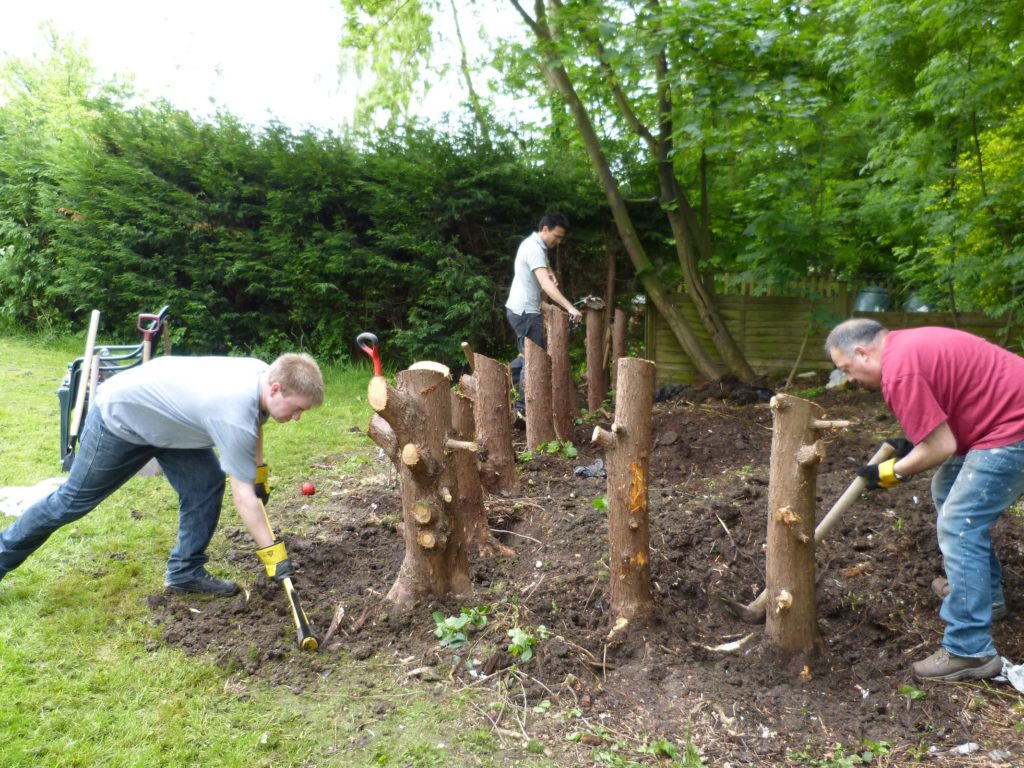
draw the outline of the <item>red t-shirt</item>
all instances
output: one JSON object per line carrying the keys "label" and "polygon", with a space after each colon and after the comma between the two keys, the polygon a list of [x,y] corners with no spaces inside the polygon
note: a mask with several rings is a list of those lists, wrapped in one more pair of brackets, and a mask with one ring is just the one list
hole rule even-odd
{"label": "red t-shirt", "polygon": [[902,426],[908,439],[917,444],[943,422],[947,422],[957,442],[957,454],[963,455],[972,449],[988,449],[1005,446],[1024,440],[1024,358],[969,333],[941,327],[924,327],[888,332],[883,350],[881,387],[884,398]]}

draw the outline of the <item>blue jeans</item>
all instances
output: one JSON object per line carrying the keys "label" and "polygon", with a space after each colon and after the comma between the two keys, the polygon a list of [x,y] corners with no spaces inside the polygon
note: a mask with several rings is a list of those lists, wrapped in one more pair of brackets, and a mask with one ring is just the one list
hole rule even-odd
{"label": "blue jeans", "polygon": [[543,316],[538,313],[517,314],[506,308],[506,316],[509,323],[516,334],[519,354],[510,365],[511,383],[515,391],[516,397],[515,408],[520,411],[525,410],[525,395],[522,385],[522,379],[524,364],[525,340],[528,338],[543,349],[547,349],[544,333]]}
{"label": "blue jeans", "polygon": [[966,456],[953,456],[941,465],[932,478],[931,489],[937,512],[937,536],[951,593],[943,600],[940,616],[947,624],[942,645],[951,653],[961,657],[984,658],[997,653],[991,634],[992,604],[1004,603],[1001,567],[991,543],[991,528],[998,519],[1024,492],[1024,441],[1000,448],[969,451]]}
{"label": "blue jeans", "polygon": [[55,491],[30,507],[0,534],[0,579],[17,567],[59,528],[83,517],[136,474],[150,459],[156,458],[179,498],[179,525],[178,540],[169,558],[165,580],[168,585],[187,581],[199,574],[208,560],[205,552],[218,522],[224,493],[225,476],[212,449],[164,449],[126,442],[108,430],[97,410],[93,409],[88,412],[80,439],[78,452],[66,481]]}

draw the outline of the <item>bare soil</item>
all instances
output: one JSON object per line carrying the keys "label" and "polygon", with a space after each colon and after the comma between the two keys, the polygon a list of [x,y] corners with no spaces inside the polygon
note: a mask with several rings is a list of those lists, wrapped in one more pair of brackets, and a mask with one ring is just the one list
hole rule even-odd
{"label": "bare soil", "polygon": [[[1006,683],[918,684],[911,677],[910,664],[937,649],[943,628],[930,581],[942,573],[927,476],[890,490],[865,493],[817,550],[818,620],[827,650],[807,663],[782,663],[763,645],[763,626],[745,624],[726,609],[721,597],[750,602],[764,586],[764,554],[772,416],[757,392],[722,381],[656,403],[650,495],[652,570],[658,612],[652,623],[609,640],[607,520],[591,500],[604,494],[604,480],[578,478],[573,471],[600,456],[588,443],[593,424],[578,426],[576,458],[543,454],[521,465],[521,496],[486,500],[492,525],[517,555],[470,562],[477,594],[394,612],[385,599],[403,558],[398,491],[389,468],[378,461],[362,476],[330,472],[313,499],[277,488],[271,510],[300,569],[297,581],[311,621],[323,638],[341,607],[339,627],[316,655],[299,652],[283,595],[262,576],[244,531],[228,527],[228,560],[251,573],[253,587],[234,599],[207,599],[200,614],[191,609],[197,599],[154,595],[150,604],[165,642],[214,656],[232,671],[301,690],[347,658],[400,658],[422,670],[418,685],[485,686],[506,674],[527,697],[526,715],[542,702],[581,712],[582,720],[637,739],[692,739],[709,766],[802,764],[875,746],[876,764],[1024,764],[1020,732],[1022,698]],[[840,389],[817,396],[829,419],[852,419],[852,427],[831,433],[817,481],[818,512],[828,511],[884,437],[900,434],[878,393]],[[1024,580],[1024,533],[1020,516],[1005,515],[993,536],[1004,567],[1011,615],[993,630],[1001,653],[1019,663],[1024,655]],[[432,612],[456,616],[461,607],[492,605],[489,628],[460,651],[439,648]],[[535,645],[535,658],[514,668],[505,647],[505,629],[515,624],[552,633]],[[553,745],[579,724],[536,715],[525,731]],[[972,741],[982,747],[969,758],[949,751]],[[715,648],[753,634],[737,651]]]}

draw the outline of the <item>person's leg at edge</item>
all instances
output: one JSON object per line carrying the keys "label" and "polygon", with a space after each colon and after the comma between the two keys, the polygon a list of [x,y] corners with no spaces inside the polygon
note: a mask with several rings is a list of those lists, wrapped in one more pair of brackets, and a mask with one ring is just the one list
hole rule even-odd
{"label": "person's leg at edge", "polygon": [[942,646],[953,655],[963,658],[986,658],[997,654],[991,633],[992,604],[1003,602],[1000,567],[991,542],[991,528],[1001,515],[1024,491],[1024,442],[1003,448],[972,451],[965,457],[953,457],[941,466],[933,476],[932,489],[938,511],[937,535],[950,590],[942,605],[940,616],[947,624]]}
{"label": "person's leg at edge", "polygon": [[91,511],[138,472],[153,455],[153,448],[129,443],[110,433],[96,410],[90,410],[87,414],[78,445],[78,450],[68,477],[59,488],[30,507],[9,526],[0,533],[0,578],[17,567],[62,526],[79,519]]}
{"label": "person's leg at edge", "polygon": [[168,560],[164,583],[169,586],[184,583],[206,574],[204,566],[209,560],[206,550],[218,523],[222,507],[226,477],[212,448],[198,449],[165,449],[157,452],[156,458],[179,498],[179,521],[178,538]]}

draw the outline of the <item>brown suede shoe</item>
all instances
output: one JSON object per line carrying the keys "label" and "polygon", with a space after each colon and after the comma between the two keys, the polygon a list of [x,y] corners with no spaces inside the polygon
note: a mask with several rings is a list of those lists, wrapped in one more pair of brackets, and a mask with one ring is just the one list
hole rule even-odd
{"label": "brown suede shoe", "polygon": [[[947,579],[943,577],[936,577],[931,584],[931,589],[940,599],[944,599],[950,592],[950,588]],[[1000,621],[1004,619],[1008,616],[1008,611],[1006,603],[994,603],[992,607],[992,621]]]}
{"label": "brown suede shoe", "polygon": [[1002,670],[1002,660],[999,655],[983,658],[966,658],[953,655],[943,647],[921,662],[915,662],[912,666],[915,680],[936,680],[951,681],[985,679],[998,675]]}

